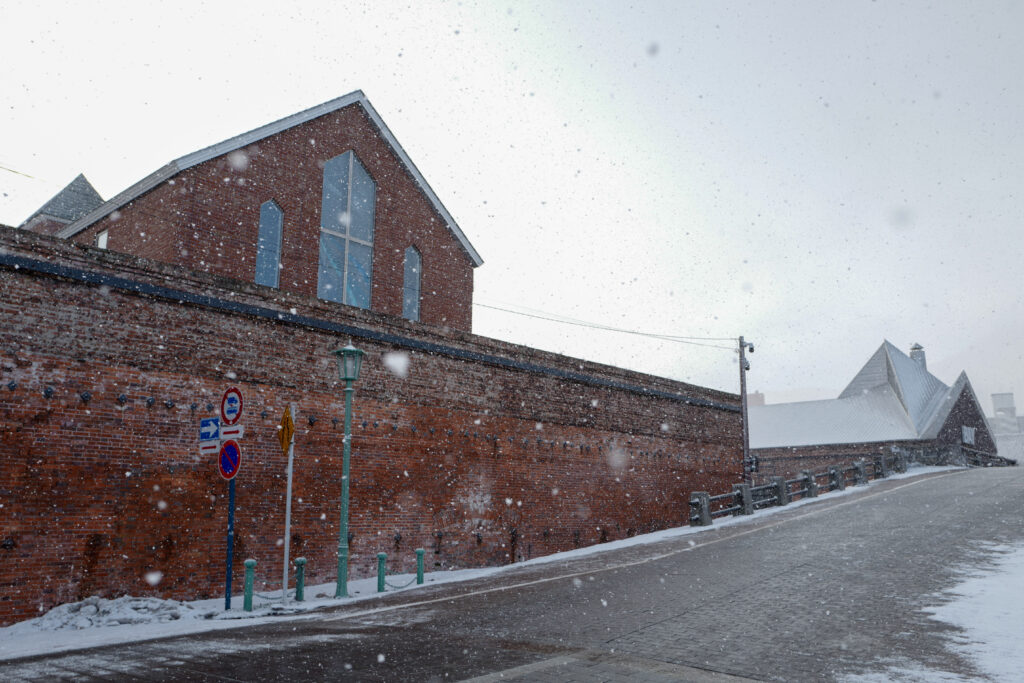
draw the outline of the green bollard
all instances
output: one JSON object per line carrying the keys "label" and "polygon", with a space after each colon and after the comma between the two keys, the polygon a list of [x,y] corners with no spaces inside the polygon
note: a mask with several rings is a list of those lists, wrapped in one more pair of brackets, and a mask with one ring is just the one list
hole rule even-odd
{"label": "green bollard", "polygon": [[307,560],[303,557],[295,559],[296,571],[296,583],[295,600],[299,602],[304,601],[304,579],[305,567]]}
{"label": "green bollard", "polygon": [[248,559],[244,561],[245,569],[244,592],[244,600],[243,607],[244,611],[251,612],[253,608],[253,595],[254,573],[255,567],[258,562],[254,559]]}
{"label": "green bollard", "polygon": [[385,573],[386,561],[387,555],[383,551],[377,554],[378,565],[377,568],[377,593],[385,592]]}
{"label": "green bollard", "polygon": [[417,585],[422,585],[424,581],[424,549],[420,548],[415,550],[417,557],[417,572],[416,581]]}

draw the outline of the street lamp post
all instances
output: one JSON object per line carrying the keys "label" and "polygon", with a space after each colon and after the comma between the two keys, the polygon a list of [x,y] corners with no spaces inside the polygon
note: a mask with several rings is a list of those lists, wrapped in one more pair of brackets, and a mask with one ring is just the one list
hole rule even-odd
{"label": "street lamp post", "polygon": [[750,457],[749,448],[748,403],[747,396],[745,374],[751,367],[745,356],[746,351],[754,352],[753,344],[745,341],[743,336],[740,336],[738,341],[739,345],[740,385],[742,418],[743,458],[744,481],[748,484],[752,484],[752,462]]}
{"label": "street lamp post", "polygon": [[334,351],[338,362],[339,378],[345,382],[345,405],[341,497],[341,506],[337,557],[338,563],[335,598],[348,597],[347,588],[348,559],[349,483],[351,440],[351,421],[353,385],[358,378],[364,352],[348,343],[345,347]]}

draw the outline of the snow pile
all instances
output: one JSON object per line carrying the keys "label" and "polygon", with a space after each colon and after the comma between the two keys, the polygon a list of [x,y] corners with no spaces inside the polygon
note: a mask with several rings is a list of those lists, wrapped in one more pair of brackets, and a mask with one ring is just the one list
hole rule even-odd
{"label": "snow pile", "polygon": [[184,620],[209,619],[216,617],[219,613],[213,609],[201,609],[189,603],[150,597],[124,597],[109,599],[93,596],[82,601],[58,606],[38,618],[16,624],[6,629],[8,634],[30,631],[78,630],[99,627],[160,623]]}
{"label": "snow pile", "polygon": [[1024,648],[1019,647],[1024,635],[1024,621],[1020,618],[1024,611],[1024,593],[1020,589],[1024,582],[1024,546],[993,546],[984,549],[997,555],[992,567],[979,569],[975,567],[965,568],[965,573],[977,574],[966,578],[946,594],[955,598],[950,602],[927,610],[934,619],[959,627],[965,631],[953,647],[974,661],[979,668],[998,681],[1020,681],[1024,670]]}

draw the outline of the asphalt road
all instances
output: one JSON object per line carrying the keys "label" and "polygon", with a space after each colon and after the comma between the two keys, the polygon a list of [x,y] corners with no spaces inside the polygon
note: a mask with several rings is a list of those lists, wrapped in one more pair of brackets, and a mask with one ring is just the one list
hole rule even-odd
{"label": "asphalt road", "polygon": [[1024,544],[1024,467],[963,471],[881,482],[845,496],[825,496],[813,503],[686,537],[506,572],[498,578],[426,588],[272,624],[0,663],[1,680],[170,680],[215,681],[257,680],[478,681],[725,681],[746,680],[823,681],[858,673],[881,672],[893,664],[980,678],[970,662],[949,649],[959,631],[927,617],[922,608],[942,602],[942,592],[959,582],[964,566],[983,567],[992,560],[992,544]]}

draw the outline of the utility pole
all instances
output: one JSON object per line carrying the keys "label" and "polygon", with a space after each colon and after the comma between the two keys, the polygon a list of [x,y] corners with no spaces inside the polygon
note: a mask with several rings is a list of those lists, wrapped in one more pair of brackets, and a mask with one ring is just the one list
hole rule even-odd
{"label": "utility pole", "polygon": [[745,353],[749,348],[750,353],[754,352],[753,344],[745,341],[743,336],[740,336],[738,341],[739,355],[740,379],[741,408],[742,412],[743,462],[744,479],[745,483],[752,484],[752,462],[749,450],[749,435],[748,406],[745,375],[750,368],[749,362],[746,358]]}

